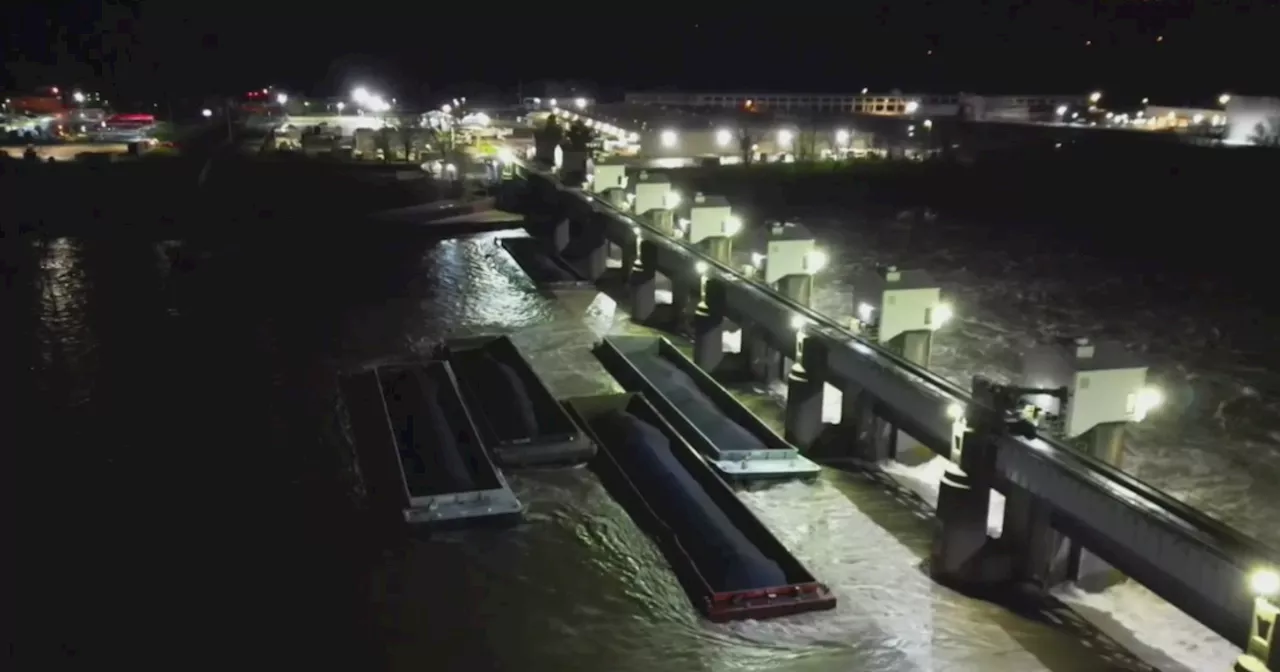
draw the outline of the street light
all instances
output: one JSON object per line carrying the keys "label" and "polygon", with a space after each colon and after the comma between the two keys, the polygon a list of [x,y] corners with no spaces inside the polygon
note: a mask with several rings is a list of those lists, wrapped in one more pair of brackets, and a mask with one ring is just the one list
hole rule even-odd
{"label": "street light", "polygon": [[1231,99],[1231,95],[1227,93],[1222,93],[1218,98],[1218,103],[1225,106]]}
{"label": "street light", "polygon": [[828,262],[828,257],[826,253],[817,249],[813,249],[806,254],[805,261],[805,266],[809,273],[813,274],[818,272],[825,268]]}
{"label": "street light", "polygon": [[1250,582],[1251,590],[1257,595],[1263,597],[1273,597],[1280,593],[1280,574],[1274,571],[1268,570],[1256,570],[1250,577]]}
{"label": "street light", "polygon": [[717,131],[716,136],[716,142],[719,147],[727,147],[732,141],[732,132],[728,129],[722,128]]}
{"label": "street light", "polygon": [[86,98],[84,94],[79,91],[75,91],[72,96],[74,101],[77,103],[84,103]]}
{"label": "street light", "polygon": [[288,95],[282,92],[277,94],[276,98],[277,104],[283,105],[287,103],[288,99]]}
{"label": "street light", "polygon": [[212,110],[208,108],[204,108],[201,113],[204,118],[211,118],[213,113]]}
{"label": "street light", "polygon": [[954,315],[954,311],[950,304],[944,303],[940,303],[934,306],[930,314],[930,321],[929,325],[932,330],[937,330],[943,326],[952,319]]}
{"label": "street light", "polygon": [[1164,397],[1163,392],[1158,388],[1149,386],[1141,389],[1137,394],[1134,400],[1133,421],[1140,422],[1145,419],[1150,412],[1160,407],[1164,401]]}
{"label": "street light", "polygon": [[339,113],[343,111],[345,107],[345,103],[341,101],[339,101],[336,105],[336,107]]}
{"label": "street light", "polygon": [[674,148],[678,143],[678,135],[673,129],[663,130],[660,136],[660,142],[664,148]]}
{"label": "street light", "polygon": [[926,119],[923,121],[923,125],[927,130],[932,128],[933,124],[933,123],[930,119]]}
{"label": "street light", "polygon": [[1100,100],[1103,95],[1101,91],[1093,91],[1089,96],[1089,102],[1096,105]]}
{"label": "street light", "polygon": [[1064,116],[1067,113],[1068,109],[1067,105],[1059,105],[1055,111],[1057,116],[1060,117]]}
{"label": "street light", "polygon": [[584,97],[579,97],[575,99],[574,104],[577,109],[582,110],[587,107],[587,101]]}
{"label": "street light", "polygon": [[793,139],[793,135],[791,131],[787,129],[782,129],[778,131],[777,136],[778,144],[783,148],[789,148]]}
{"label": "street light", "polygon": [[919,107],[919,103],[916,101],[907,101],[905,108],[905,112],[908,114],[913,114],[917,111]]}
{"label": "street light", "polygon": [[1234,670],[1256,670],[1260,671],[1274,669],[1268,666],[1274,662],[1275,652],[1273,648],[1277,643],[1276,629],[1280,615],[1280,607],[1275,602],[1275,598],[1280,592],[1280,574],[1270,568],[1258,568],[1249,575],[1249,587],[1254,596],[1253,616],[1250,620],[1250,632],[1242,654],[1235,663]]}
{"label": "street light", "polygon": [[843,129],[839,129],[836,133],[836,138],[837,144],[842,145],[847,145],[850,140],[850,131]]}

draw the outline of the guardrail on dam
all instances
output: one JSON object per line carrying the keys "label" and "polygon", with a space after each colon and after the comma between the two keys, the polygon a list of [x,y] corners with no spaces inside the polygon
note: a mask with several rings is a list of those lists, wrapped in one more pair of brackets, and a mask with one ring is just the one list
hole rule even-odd
{"label": "guardrail on dam", "polygon": [[[804,238],[775,230],[764,277],[733,267],[727,238],[732,235],[727,205],[709,198],[694,202],[688,241],[677,236],[675,205],[664,179],[642,178],[628,195],[625,174],[600,165],[588,190],[567,186],[553,174],[509,157],[502,200],[526,215],[532,232],[546,237],[594,281],[605,272],[611,244],[621,248],[634,317],[644,321],[654,310],[654,279],[659,272],[673,283],[673,310],[691,312],[695,360],[708,373],[720,365],[726,321],[743,328],[743,352],[758,376],[781,370],[780,361],[795,359],[787,374],[786,438],[804,450],[825,432],[853,455],[875,460],[890,458],[901,434],[951,461],[937,501],[938,530],[930,565],[937,580],[962,585],[1032,582],[1044,587],[1111,569],[1096,557],[1145,586],[1246,651],[1245,659],[1277,671],[1275,592],[1280,553],[1127,474],[1098,456],[1066,444],[1027,413],[1029,396],[1055,396],[1064,408],[1070,397],[1062,390],[1004,386],[976,377],[969,391],[927,370],[910,328],[899,329],[896,354],[884,346],[884,320],[858,334],[808,306],[813,277],[804,260],[813,256],[790,254],[787,244]],[[1007,495],[1005,522],[1000,539],[989,538],[986,523],[992,489]],[[828,383],[843,392],[843,414],[838,426],[823,425],[822,399]],[[1115,421],[1101,421],[1094,430],[1096,441],[1116,445]],[[693,232],[715,207],[717,236]]]}

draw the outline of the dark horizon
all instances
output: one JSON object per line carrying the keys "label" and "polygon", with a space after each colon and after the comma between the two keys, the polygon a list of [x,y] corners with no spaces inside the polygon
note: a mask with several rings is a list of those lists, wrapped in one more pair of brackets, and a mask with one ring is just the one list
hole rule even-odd
{"label": "dark horizon", "polygon": [[51,84],[95,90],[125,100],[236,93],[268,85],[315,95],[341,94],[361,82],[410,101],[426,101],[459,89],[488,87],[509,92],[541,80],[581,80],[606,97],[628,90],[656,89],[833,92],[874,91],[1016,93],[1071,93],[1099,89],[1127,97],[1187,103],[1229,91],[1239,94],[1280,93],[1280,80],[1265,49],[1280,24],[1280,0],[1246,3],[1135,2],[1095,7],[1092,3],[1057,3],[1052,7],[997,3],[981,8],[951,8],[924,2],[905,2],[830,11],[815,6],[784,15],[652,11],[645,18],[506,9],[494,17],[458,7],[431,10],[385,3],[293,12],[240,2],[193,6],[154,2],[8,2],[4,12],[9,45],[1,87],[15,92]]}

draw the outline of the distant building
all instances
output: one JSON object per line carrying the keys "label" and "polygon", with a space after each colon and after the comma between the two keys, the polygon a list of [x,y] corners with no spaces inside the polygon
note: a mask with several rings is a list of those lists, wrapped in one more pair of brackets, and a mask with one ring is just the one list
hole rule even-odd
{"label": "distant building", "polygon": [[1229,112],[1220,108],[1202,108],[1147,105],[1143,111],[1144,124],[1149,130],[1189,132],[1201,131],[1226,126]]}
{"label": "distant building", "polygon": [[626,93],[625,102],[638,105],[652,105],[676,108],[724,108],[749,110],[797,112],[807,110],[818,112],[841,112],[880,116],[955,116],[963,111],[968,118],[978,120],[1032,121],[1050,118],[1056,106],[1083,103],[1084,95],[1005,95],[993,96],[969,94],[912,94],[895,91],[887,93],[828,94],[773,93],[699,93],[665,92]]}

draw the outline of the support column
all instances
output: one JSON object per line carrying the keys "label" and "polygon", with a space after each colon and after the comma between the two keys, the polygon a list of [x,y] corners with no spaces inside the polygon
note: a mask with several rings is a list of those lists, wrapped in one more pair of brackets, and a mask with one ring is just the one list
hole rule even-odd
{"label": "support column", "polygon": [[621,260],[620,269],[624,277],[629,276],[637,266],[641,238],[638,227],[634,227],[630,238],[619,243],[621,252]]}
{"label": "support column", "polygon": [[828,378],[826,347],[819,341],[805,338],[803,329],[796,332],[798,361],[790,367],[785,415],[784,434],[787,441],[801,450],[809,448],[821,433],[823,426],[823,409],[825,385]]}
{"label": "support column", "polygon": [[645,217],[649,225],[668,236],[674,236],[674,226],[675,220],[673,211],[668,209],[657,209],[645,212]]}
{"label": "support column", "polygon": [[[793,301],[807,308],[811,306],[813,276],[809,274],[792,274],[781,278],[776,282],[779,292]],[[786,368],[790,366],[791,356],[780,356],[778,362],[779,369],[776,375],[784,381],[789,374]],[[793,356],[796,353],[787,353]]]}
{"label": "support column", "polygon": [[1086,435],[1090,453],[1110,465],[1118,468],[1122,468],[1127,423],[1117,422],[1096,424]]}
{"label": "support column", "polygon": [[874,414],[874,399],[855,386],[847,385],[842,389],[841,416],[839,433],[842,445],[847,447],[850,453],[846,456],[865,462],[877,463],[892,457],[891,442],[882,440],[875,432],[880,421]]}
{"label": "support column", "polygon": [[725,265],[732,266],[732,239],[728,237],[718,236],[706,239],[706,249],[708,256]]}
{"label": "support column", "polygon": [[571,224],[569,219],[561,217],[552,221],[549,227],[549,243],[553,251],[558,254],[564,251],[568,245],[570,240]]}
{"label": "support column", "polygon": [[994,472],[994,439],[1006,431],[1003,405],[998,394],[991,394],[997,387],[982,379],[974,379],[974,405],[968,409],[963,420],[956,421],[953,432],[951,462],[940,481],[936,515],[939,521],[931,551],[930,570],[933,577],[941,583],[960,586],[978,585],[1004,576],[993,576],[987,525],[990,502],[991,483]]}
{"label": "support column", "polygon": [[632,272],[628,282],[630,293],[632,320],[641,324],[653,316],[656,301],[655,296],[656,284],[657,250],[653,243],[642,240],[636,266]]}
{"label": "support column", "polygon": [[854,295],[857,311],[855,327],[862,335],[921,367],[928,368],[931,358],[932,332],[950,320],[951,308],[941,300],[941,293],[937,284],[927,272],[915,270],[900,270],[894,266],[885,266],[856,281]]}
{"label": "support column", "polygon": [[692,287],[696,286],[697,280],[692,278],[692,272],[669,275],[671,286],[672,298],[670,318],[670,330],[675,333],[687,333],[689,324],[695,305],[695,291]]}
{"label": "support column", "polygon": [[[585,262],[583,270],[586,279],[592,282],[598,282],[607,269],[607,264],[609,253],[609,241],[600,233],[600,241],[588,252]],[[591,235],[598,235],[593,232]]]}
{"label": "support column", "polygon": [[807,308],[811,306],[813,282],[813,276],[808,274],[797,274],[786,276],[778,280],[778,288],[781,293],[793,301]]}
{"label": "support column", "polygon": [[[943,316],[951,310],[943,304],[937,283],[924,271],[902,270],[892,266],[876,268],[874,273],[855,281],[855,302],[858,310],[853,328],[864,337],[911,362],[925,368],[929,366],[933,330],[944,321]],[[891,426],[880,417],[870,419],[873,450],[866,453],[868,458],[878,460],[903,460],[911,465],[932,458],[932,452],[913,437]]]}
{"label": "support column", "polygon": [[988,539],[986,531],[990,492],[964,470],[948,466],[940,481],[937,508],[938,525],[931,550],[930,573],[940,583],[954,585],[970,585],[980,583],[983,570],[984,552]]}
{"label": "support column", "polygon": [[1274,601],[1273,596],[1255,596],[1253,615],[1250,634],[1244,652],[1236,661],[1233,668],[1235,672],[1280,672],[1280,636],[1276,631],[1280,623],[1280,608]]}
{"label": "support column", "polygon": [[1072,575],[1070,541],[1052,527],[1052,507],[1021,487],[1011,484],[1006,493],[1006,503],[1000,544],[1010,561],[1010,579],[1024,582],[1046,591],[1070,579]]}
{"label": "support column", "polygon": [[[1022,365],[1023,384],[1043,392],[1028,397],[1027,401],[1038,408],[1042,431],[1056,434],[1084,451],[1117,468],[1122,464],[1126,424],[1141,420],[1158,401],[1158,394],[1146,386],[1146,365],[1117,342],[1080,338],[1030,348],[1024,352]],[[1064,542],[1067,580],[1074,580],[1081,588],[1092,591],[1101,590],[1126,580],[1122,573],[1072,539]]]}
{"label": "support column", "polygon": [[769,345],[766,329],[756,324],[750,324],[743,327],[743,334],[742,347],[752,378],[766,386],[771,384],[778,378],[778,374],[781,368],[781,355]]}
{"label": "support column", "polygon": [[[810,277],[822,264],[816,249],[813,235],[805,227],[792,223],[775,223],[770,225],[766,241],[766,252],[763,256],[763,280],[765,284],[776,287],[779,292],[802,305],[809,305],[811,290]],[[787,374],[783,369],[783,357],[773,351],[766,357],[761,350],[752,353],[753,374],[767,385]],[[785,356],[793,356],[795,352],[787,352]],[[744,342],[749,334],[744,331]],[[761,342],[757,347],[768,347]]]}
{"label": "support column", "polygon": [[896,337],[891,345],[892,349],[906,360],[928,369],[931,362],[931,348],[933,331],[917,330],[905,332]]}
{"label": "support column", "polygon": [[620,188],[611,188],[604,192],[605,201],[614,208],[621,211],[626,211],[628,207],[626,190]]}
{"label": "support column", "polygon": [[[888,427],[887,421],[877,418],[876,422],[884,427],[877,427],[878,431],[892,435],[885,458],[896,460],[912,465],[932,459],[933,451],[908,434],[894,427]],[[913,330],[900,333],[887,343],[888,349],[907,360],[924,368],[929,368],[931,357],[932,330]],[[892,315],[892,310],[886,307],[886,313]]]}
{"label": "support column", "polygon": [[[1097,592],[1124,582],[1127,578],[1124,574],[1086,548],[1071,542],[1071,560],[1074,565],[1072,569],[1077,585],[1086,591]],[[1121,468],[1127,423],[1120,422],[1098,423],[1082,437],[1092,455],[1114,467]]]}
{"label": "support column", "polygon": [[726,322],[723,316],[723,309],[719,287],[712,279],[703,280],[700,300],[694,318],[694,362],[701,369],[709,374],[714,373],[724,359],[723,342]]}

